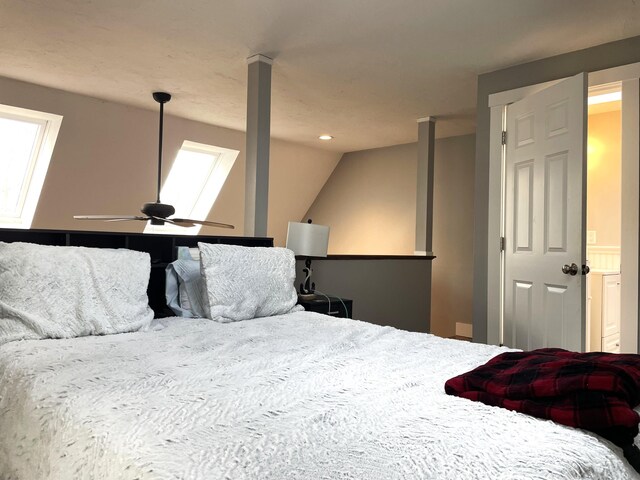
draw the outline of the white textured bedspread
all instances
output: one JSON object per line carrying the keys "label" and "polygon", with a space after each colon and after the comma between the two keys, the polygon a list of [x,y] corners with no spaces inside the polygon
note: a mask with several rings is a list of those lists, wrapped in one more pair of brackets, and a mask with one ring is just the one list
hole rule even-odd
{"label": "white textured bedspread", "polygon": [[502,349],[446,339],[305,312],[227,324],[204,320],[171,319],[164,330],[74,339],[13,342],[0,347],[0,478],[4,480],[75,479],[471,479],[621,479],[636,478],[618,448],[594,435],[444,394],[444,381],[487,361]]}

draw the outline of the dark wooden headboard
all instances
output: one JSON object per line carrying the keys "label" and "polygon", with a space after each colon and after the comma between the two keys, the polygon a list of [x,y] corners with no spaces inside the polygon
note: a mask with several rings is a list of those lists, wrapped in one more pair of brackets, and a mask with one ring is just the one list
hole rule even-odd
{"label": "dark wooden headboard", "polygon": [[156,234],[80,231],[44,230],[7,229],[0,229],[0,242],[26,242],[47,245],[95,247],[102,248],[125,248],[149,253],[151,257],[151,272],[148,290],[149,304],[157,317],[174,315],[166,306],[165,293],[165,267],[176,258],[178,246],[197,247],[197,242],[227,244],[254,247],[252,246],[273,247],[273,239],[261,237],[207,236],[170,235]]}

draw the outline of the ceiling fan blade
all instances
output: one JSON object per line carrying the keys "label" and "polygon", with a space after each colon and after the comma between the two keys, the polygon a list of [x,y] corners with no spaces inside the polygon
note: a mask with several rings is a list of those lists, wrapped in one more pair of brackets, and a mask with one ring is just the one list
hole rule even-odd
{"label": "ceiling fan blade", "polygon": [[222,228],[235,229],[234,225],[224,223],[209,221],[197,220],[177,218],[172,218],[172,222],[179,224],[190,224],[187,226],[193,226],[194,224],[198,224],[202,225]]}
{"label": "ceiling fan blade", "polygon": [[149,217],[137,216],[130,216],[132,217],[127,217],[108,219],[104,221],[108,222],[112,222],[127,221],[134,220],[147,221],[151,219]]}
{"label": "ceiling fan blade", "polygon": [[187,228],[196,226],[195,225],[195,223],[189,220],[183,219],[167,219],[168,222],[174,225],[183,227]]}
{"label": "ceiling fan blade", "polygon": [[146,217],[137,216],[119,215],[76,215],[72,218],[79,220],[91,220],[114,221],[137,220],[147,220]]}

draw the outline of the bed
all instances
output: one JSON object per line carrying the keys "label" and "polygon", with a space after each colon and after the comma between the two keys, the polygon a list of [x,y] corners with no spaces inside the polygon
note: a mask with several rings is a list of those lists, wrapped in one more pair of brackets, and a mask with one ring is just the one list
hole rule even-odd
{"label": "bed", "polygon": [[458,341],[309,312],[295,312],[226,323],[197,318],[157,317],[145,331],[73,338],[14,341],[0,346],[0,476],[3,480],[44,479],[415,479],[630,479],[639,478],[622,457],[619,448],[595,435],[517,413],[445,395],[443,387],[445,380],[476,367],[506,349]]}

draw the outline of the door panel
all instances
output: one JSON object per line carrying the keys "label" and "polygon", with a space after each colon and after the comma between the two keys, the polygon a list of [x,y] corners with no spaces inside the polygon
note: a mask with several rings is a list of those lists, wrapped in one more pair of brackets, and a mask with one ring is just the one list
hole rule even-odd
{"label": "door panel", "polygon": [[520,148],[535,142],[534,141],[534,123],[535,119],[533,113],[529,113],[525,114],[516,119],[515,127],[516,129],[516,148]]}
{"label": "door panel", "polygon": [[580,267],[585,264],[586,250],[584,230],[586,200],[583,195],[586,183],[586,76],[582,73],[512,104],[507,108],[507,119],[505,225],[505,293],[503,343],[514,348],[531,349],[545,347],[558,347],[582,351],[584,347],[585,326],[584,317],[585,285],[581,273],[571,276],[562,272],[563,265],[575,263]]}
{"label": "door panel", "polygon": [[514,281],[514,308],[516,323],[514,342],[516,344],[529,343],[529,333],[532,317],[532,304],[533,300],[532,295],[532,283],[524,281]]}
{"label": "door panel", "polygon": [[562,101],[547,107],[546,112],[547,116],[546,129],[547,138],[564,134],[569,132],[568,115],[569,104],[567,100]]}
{"label": "door panel", "polygon": [[567,188],[568,152],[565,151],[548,157],[547,155],[545,169],[545,252],[567,252]]}
{"label": "door panel", "polygon": [[533,345],[531,348],[541,348],[550,346],[549,339],[559,339],[563,342],[566,342],[566,333],[564,328],[566,321],[562,316],[566,310],[565,302],[567,290],[566,286],[544,284],[544,318],[555,318],[556,320],[545,325],[546,329],[546,335],[541,343]]}
{"label": "door panel", "polygon": [[515,193],[514,197],[516,214],[514,231],[515,233],[515,247],[518,252],[532,252],[533,218],[533,161],[522,162],[515,166],[514,170],[515,180]]}

